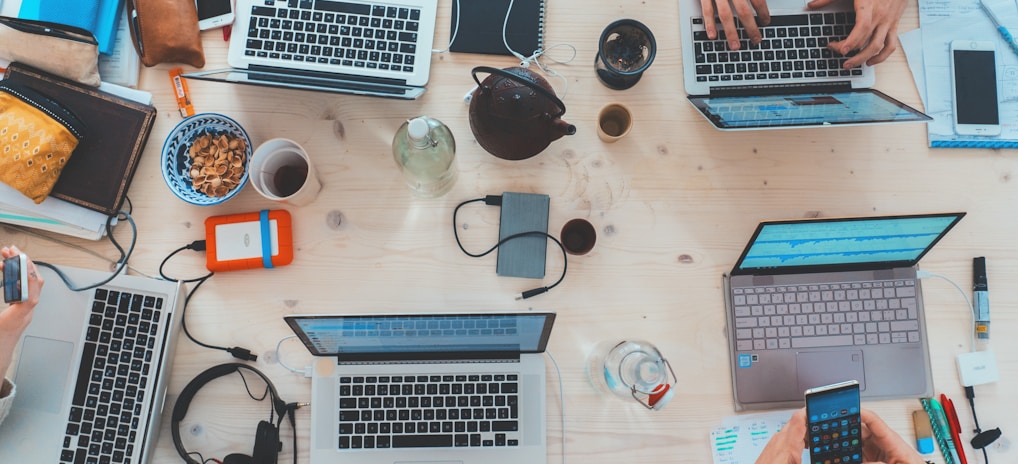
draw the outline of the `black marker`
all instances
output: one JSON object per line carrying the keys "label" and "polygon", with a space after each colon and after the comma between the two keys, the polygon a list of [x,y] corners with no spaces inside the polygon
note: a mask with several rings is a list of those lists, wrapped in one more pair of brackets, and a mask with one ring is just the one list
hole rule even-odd
{"label": "black marker", "polygon": [[976,337],[981,340],[988,340],[990,334],[989,330],[990,322],[990,311],[988,299],[988,287],[985,261],[985,257],[976,257],[973,261],[973,281],[974,303],[975,316],[976,322],[975,327]]}

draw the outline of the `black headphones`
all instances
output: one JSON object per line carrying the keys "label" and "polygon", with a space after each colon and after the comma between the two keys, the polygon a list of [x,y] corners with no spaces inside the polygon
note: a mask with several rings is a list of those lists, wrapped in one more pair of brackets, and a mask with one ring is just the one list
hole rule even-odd
{"label": "black headphones", "polygon": [[[191,458],[189,453],[184,449],[180,435],[180,423],[186,414],[190,403],[199,389],[212,380],[230,374],[237,373],[243,376],[240,369],[245,369],[256,374],[263,379],[267,387],[272,405],[269,421],[260,421],[257,428],[253,452],[250,456],[238,453],[227,455],[222,464],[276,464],[282,444],[279,440],[278,428],[285,416],[289,416],[291,426],[294,426],[294,412],[296,405],[289,405],[280,398],[274,386],[265,374],[248,365],[239,363],[228,363],[212,367],[197,375],[180,393],[173,409],[171,419],[173,442],[178,453],[186,464],[203,464]],[[276,423],[271,423],[273,412],[279,417]],[[293,455],[296,463],[296,447]],[[294,429],[294,441],[296,441],[296,433]]]}

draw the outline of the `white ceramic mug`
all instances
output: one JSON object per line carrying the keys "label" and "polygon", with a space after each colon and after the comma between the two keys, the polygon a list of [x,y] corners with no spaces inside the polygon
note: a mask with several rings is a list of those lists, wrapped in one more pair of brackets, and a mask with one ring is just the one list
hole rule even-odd
{"label": "white ceramic mug", "polygon": [[250,182],[255,189],[266,198],[296,206],[306,205],[314,201],[321,189],[321,185],[307,152],[297,143],[288,139],[276,138],[264,142],[254,151],[250,165]]}

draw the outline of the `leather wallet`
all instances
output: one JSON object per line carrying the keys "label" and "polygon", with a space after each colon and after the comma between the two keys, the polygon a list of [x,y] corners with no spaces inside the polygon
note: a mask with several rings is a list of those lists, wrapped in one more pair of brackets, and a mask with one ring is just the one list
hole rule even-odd
{"label": "leather wallet", "polygon": [[195,0],[128,0],[129,25],[132,41],[142,63],[150,67],[162,63],[183,63],[198,68],[204,67],[205,60],[197,15]]}
{"label": "leather wallet", "polygon": [[91,32],[81,28],[54,23],[0,16],[0,58],[12,62],[19,62],[67,79],[95,87],[100,84],[100,76],[98,70],[98,44]]}

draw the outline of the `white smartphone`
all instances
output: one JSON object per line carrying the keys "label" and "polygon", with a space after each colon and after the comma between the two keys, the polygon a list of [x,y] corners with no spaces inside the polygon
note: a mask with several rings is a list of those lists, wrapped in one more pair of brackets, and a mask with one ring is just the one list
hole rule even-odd
{"label": "white smartphone", "polygon": [[999,115],[995,55],[995,43],[990,41],[954,40],[951,44],[951,65],[954,126],[958,135],[971,135],[992,136],[999,135],[1001,131]]}
{"label": "white smartphone", "polygon": [[829,463],[834,462],[847,464],[862,463],[862,448],[859,382],[853,380],[810,389],[805,392],[807,419],[807,441],[812,463]]}
{"label": "white smartphone", "polygon": [[28,280],[27,257],[23,253],[19,255],[9,258],[3,260],[3,277],[4,299],[6,303],[15,303],[25,301],[28,295]]}
{"label": "white smartphone", "polygon": [[233,5],[233,0],[196,0],[196,4],[199,22],[199,30],[208,30],[226,26],[234,23],[235,15]]}

